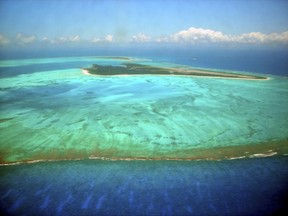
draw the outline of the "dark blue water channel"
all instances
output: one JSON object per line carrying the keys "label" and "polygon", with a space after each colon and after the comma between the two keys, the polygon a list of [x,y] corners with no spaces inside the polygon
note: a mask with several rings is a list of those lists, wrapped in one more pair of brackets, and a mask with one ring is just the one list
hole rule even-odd
{"label": "dark blue water channel", "polygon": [[192,161],[188,162],[174,161],[111,161],[93,160],[53,162],[7,166],[0,166],[0,197],[2,214],[13,215],[272,215],[287,212],[288,157],[271,157],[269,158],[247,159],[220,161]]}

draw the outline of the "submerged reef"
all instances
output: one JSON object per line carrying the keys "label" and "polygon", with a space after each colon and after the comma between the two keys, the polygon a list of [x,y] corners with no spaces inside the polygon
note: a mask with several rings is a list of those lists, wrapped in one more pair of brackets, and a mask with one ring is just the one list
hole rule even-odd
{"label": "submerged reef", "polygon": [[89,68],[85,68],[90,74],[95,75],[173,75],[196,76],[202,76],[220,78],[226,78],[247,79],[267,79],[267,77],[258,76],[250,75],[243,74],[213,71],[201,69],[197,69],[175,68],[170,68],[154,66],[132,63],[125,63],[119,66],[103,65],[94,64]]}

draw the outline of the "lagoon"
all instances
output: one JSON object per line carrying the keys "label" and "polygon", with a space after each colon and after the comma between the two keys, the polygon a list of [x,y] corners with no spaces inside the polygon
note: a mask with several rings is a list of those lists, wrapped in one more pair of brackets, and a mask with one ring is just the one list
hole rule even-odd
{"label": "lagoon", "polygon": [[[277,154],[287,154],[287,135],[288,121],[282,116],[287,116],[288,112],[284,107],[288,107],[288,96],[287,79],[271,75],[269,80],[219,79],[200,77],[163,76],[151,75],[139,76],[103,77],[87,76],[81,72],[81,68],[94,64],[117,66],[131,61],[126,58],[104,57],[89,57],[77,58],[60,58],[38,59],[29,59],[13,61],[7,60],[1,63],[1,71],[10,71],[10,75],[1,79],[1,163],[5,164],[31,161],[97,158],[126,160],[137,159],[195,160],[200,159],[223,159],[227,158],[267,156]],[[156,66],[180,68],[187,70],[187,66],[178,65],[136,58],[130,58],[136,63]],[[34,73],[27,73],[25,69],[26,65],[34,65]],[[66,65],[66,68],[55,70],[56,64]],[[13,74],[13,68],[17,68],[17,73]]]}

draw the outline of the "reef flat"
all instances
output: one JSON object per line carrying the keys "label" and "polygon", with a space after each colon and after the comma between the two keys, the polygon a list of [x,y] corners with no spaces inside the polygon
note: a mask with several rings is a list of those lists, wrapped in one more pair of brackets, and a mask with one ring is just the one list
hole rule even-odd
{"label": "reef flat", "polygon": [[268,79],[267,77],[242,74],[217,71],[213,71],[201,69],[194,69],[176,68],[172,68],[153,66],[134,63],[124,63],[120,66],[104,65],[94,64],[89,68],[85,68],[89,74],[98,75],[155,75],[171,75],[194,76],[212,77],[217,78],[225,78],[246,79],[257,79],[263,80]]}
{"label": "reef flat", "polygon": [[[129,160],[215,160],[262,157],[287,154],[287,135],[288,121],[283,117],[288,115],[287,86],[287,79],[271,75],[269,80],[248,79],[245,73],[241,75],[247,78],[222,78],[216,69],[199,70],[183,65],[159,62],[136,58],[120,59],[113,57],[79,57],[7,60],[0,62],[1,67],[0,100],[1,105],[0,120],[0,164],[13,164],[43,161],[75,160],[84,159]],[[96,63],[104,75],[84,75],[79,68],[95,67]],[[197,70],[199,74],[191,77],[187,72]],[[233,70],[232,74],[242,74]],[[107,75],[108,71],[117,75]],[[205,76],[198,75],[205,72]]]}

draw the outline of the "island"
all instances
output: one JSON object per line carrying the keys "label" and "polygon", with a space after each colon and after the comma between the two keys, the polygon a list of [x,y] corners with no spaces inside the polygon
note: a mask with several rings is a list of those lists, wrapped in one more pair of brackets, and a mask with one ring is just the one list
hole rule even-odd
{"label": "island", "polygon": [[268,79],[268,77],[253,75],[235,73],[231,73],[219,71],[215,71],[202,69],[174,68],[155,66],[133,63],[124,63],[118,66],[104,65],[93,64],[90,68],[83,68],[83,72],[88,75],[100,75],[104,76],[121,75],[169,75],[192,76],[211,77],[218,78],[226,78],[243,79],[260,80],[264,80]]}

